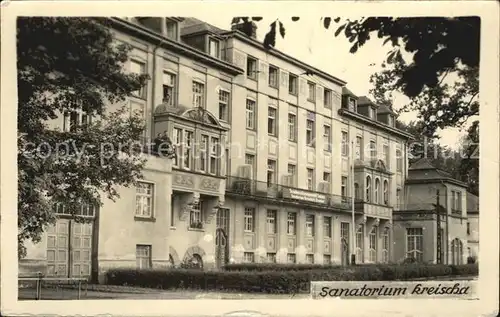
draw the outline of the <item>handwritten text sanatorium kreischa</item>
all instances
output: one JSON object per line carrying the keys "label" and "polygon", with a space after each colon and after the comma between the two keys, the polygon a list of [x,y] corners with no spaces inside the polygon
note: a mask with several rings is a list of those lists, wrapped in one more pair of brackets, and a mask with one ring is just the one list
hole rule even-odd
{"label": "handwritten text sanatorium kreischa", "polygon": [[469,295],[469,286],[463,286],[459,283],[455,283],[454,286],[438,284],[434,286],[425,286],[421,283],[415,283],[415,285],[398,287],[387,287],[383,284],[376,287],[367,287],[366,284],[361,287],[349,288],[350,287],[337,288],[333,288],[326,286],[321,287],[319,293],[318,292],[319,297],[377,297],[381,296],[396,297],[406,296],[411,297],[421,295],[425,296],[454,295]]}

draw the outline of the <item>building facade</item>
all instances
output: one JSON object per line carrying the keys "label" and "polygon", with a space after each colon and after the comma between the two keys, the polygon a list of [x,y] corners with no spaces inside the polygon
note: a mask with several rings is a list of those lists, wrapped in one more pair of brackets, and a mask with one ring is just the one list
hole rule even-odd
{"label": "building facade", "polygon": [[[82,207],[82,213],[90,220],[82,225],[64,215],[63,206],[56,211],[61,215],[55,226],[49,228],[40,243],[28,246],[28,256],[20,262],[20,271],[39,271],[58,276],[91,276],[96,279],[111,267],[157,268],[189,264],[215,270],[230,262],[326,263],[349,264],[351,253],[356,253],[356,263],[389,262],[406,254],[398,251],[398,234],[393,227],[393,210],[400,210],[405,200],[405,180],[408,175],[406,147],[411,136],[395,128],[396,113],[363,97],[356,96],[345,87],[347,83],[275,49],[266,50],[253,36],[247,36],[236,26],[231,30],[221,30],[194,18],[110,18],[116,41],[132,44],[133,49],[126,67],[130,72],[150,74],[150,79],[145,87],[129,98],[127,106],[141,114],[146,122],[145,138],[152,139],[159,134],[167,133],[175,145],[177,156],[172,160],[150,155],[143,178],[135,188],[119,188],[121,199],[114,202],[106,200],[101,208]],[[65,129],[86,119],[84,113],[65,115],[53,124]]]}
{"label": "building facade", "polygon": [[395,248],[394,261],[401,261],[407,258],[413,258],[420,262],[455,264],[464,264],[467,260],[468,240],[467,225],[468,221],[467,200],[467,185],[453,178],[447,173],[433,166],[427,158],[423,158],[410,166],[405,188],[405,202],[401,209],[394,213],[394,225]]}

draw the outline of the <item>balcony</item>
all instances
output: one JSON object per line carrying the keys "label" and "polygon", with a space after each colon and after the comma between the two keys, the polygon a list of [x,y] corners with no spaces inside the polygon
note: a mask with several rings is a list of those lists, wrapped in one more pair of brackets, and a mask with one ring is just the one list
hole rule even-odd
{"label": "balcony", "polygon": [[356,212],[361,213],[366,216],[383,219],[392,219],[392,206],[376,204],[369,202],[364,201],[360,199],[355,199],[355,208]]}
{"label": "balcony", "polygon": [[332,209],[343,211],[350,211],[352,207],[351,198],[342,196],[307,190],[275,184],[269,185],[265,182],[238,177],[230,176],[226,180],[226,195],[232,195],[262,199],[285,204],[296,204],[305,205],[317,208]]}

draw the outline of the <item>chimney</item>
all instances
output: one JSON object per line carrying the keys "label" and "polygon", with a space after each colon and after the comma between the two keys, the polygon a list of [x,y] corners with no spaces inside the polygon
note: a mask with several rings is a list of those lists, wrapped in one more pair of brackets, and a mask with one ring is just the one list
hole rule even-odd
{"label": "chimney", "polygon": [[257,25],[253,22],[243,22],[236,24],[232,25],[231,30],[236,31],[240,31],[247,35],[249,37],[256,39],[257,31]]}

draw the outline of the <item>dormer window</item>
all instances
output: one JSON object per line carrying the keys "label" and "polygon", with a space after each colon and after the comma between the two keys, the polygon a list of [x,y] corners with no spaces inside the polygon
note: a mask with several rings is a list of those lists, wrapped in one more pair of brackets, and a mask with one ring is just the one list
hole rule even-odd
{"label": "dormer window", "polygon": [[351,98],[350,97],[348,101],[349,105],[349,111],[356,112],[357,112],[356,105],[356,100]]}
{"label": "dormer window", "polygon": [[178,28],[178,23],[175,21],[168,19],[167,18],[165,26],[166,25],[165,29],[166,33],[166,37],[173,40],[177,40]]}
{"label": "dormer window", "polygon": [[210,38],[209,41],[209,55],[210,55],[216,58],[220,58],[220,43],[219,41],[212,38]]}
{"label": "dormer window", "polygon": [[375,110],[374,108],[370,106],[369,108],[368,106],[368,114],[369,118],[374,119],[376,119],[376,115]]}

